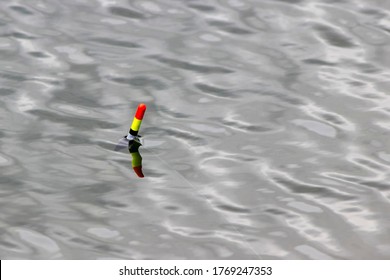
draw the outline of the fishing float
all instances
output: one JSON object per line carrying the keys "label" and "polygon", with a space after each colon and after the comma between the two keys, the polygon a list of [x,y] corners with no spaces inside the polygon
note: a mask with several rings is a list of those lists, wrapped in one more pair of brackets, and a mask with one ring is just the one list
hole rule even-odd
{"label": "fishing float", "polygon": [[127,137],[126,137],[129,142],[128,148],[130,153],[132,157],[132,167],[137,176],[143,179],[144,175],[142,171],[142,158],[139,152],[139,148],[142,144],[138,141],[134,141],[134,140],[138,140],[138,132],[140,128],[146,109],[146,105],[142,103],[138,105],[138,106],[128,133]]}
{"label": "fishing float", "polygon": [[133,140],[138,136],[138,132],[140,128],[146,109],[146,105],[142,103],[138,105],[133,121],[130,127],[129,132],[126,138],[130,141]]}
{"label": "fishing float", "polygon": [[139,141],[140,134],[139,136],[138,134],[146,109],[146,105],[142,103],[138,105],[138,106],[128,133],[127,135],[120,139],[114,150],[118,151],[126,147],[134,141],[134,140]]}
{"label": "fishing float", "polygon": [[138,106],[131,125],[128,134],[122,138],[116,146],[114,151],[117,151],[127,146],[130,153],[132,157],[132,167],[134,171],[138,177],[143,178],[144,176],[142,169],[142,158],[139,152],[139,148],[142,144],[140,142],[138,133],[141,126],[144,115],[147,107],[142,103],[138,105]]}

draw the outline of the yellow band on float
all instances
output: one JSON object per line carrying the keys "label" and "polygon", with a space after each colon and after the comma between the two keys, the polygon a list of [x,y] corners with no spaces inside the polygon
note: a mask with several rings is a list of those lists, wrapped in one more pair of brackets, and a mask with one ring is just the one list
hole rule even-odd
{"label": "yellow band on float", "polygon": [[139,131],[139,130],[142,120],[140,120],[136,118],[134,118],[131,126],[130,129],[134,131]]}

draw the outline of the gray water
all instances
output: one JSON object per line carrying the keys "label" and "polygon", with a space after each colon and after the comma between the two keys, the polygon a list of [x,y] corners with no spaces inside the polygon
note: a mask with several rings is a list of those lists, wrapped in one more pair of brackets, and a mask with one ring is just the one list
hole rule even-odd
{"label": "gray water", "polygon": [[[390,144],[390,100],[388,91],[390,84],[390,2],[385,0],[312,1],[308,0],[235,0],[202,1],[154,0],[140,1],[103,0],[31,1],[0,1],[0,167],[0,259],[390,259]],[[138,178],[131,168],[131,156],[127,150],[113,151],[118,140],[126,134],[138,104],[144,102],[148,107],[140,131],[144,144],[140,149],[145,178]]]}

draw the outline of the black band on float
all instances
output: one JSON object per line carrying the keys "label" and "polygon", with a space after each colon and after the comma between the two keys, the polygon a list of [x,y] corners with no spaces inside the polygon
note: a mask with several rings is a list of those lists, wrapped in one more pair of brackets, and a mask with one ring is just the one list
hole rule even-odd
{"label": "black band on float", "polygon": [[129,130],[130,135],[135,136],[137,136],[138,132],[139,131],[135,131],[131,129],[130,128],[130,132]]}

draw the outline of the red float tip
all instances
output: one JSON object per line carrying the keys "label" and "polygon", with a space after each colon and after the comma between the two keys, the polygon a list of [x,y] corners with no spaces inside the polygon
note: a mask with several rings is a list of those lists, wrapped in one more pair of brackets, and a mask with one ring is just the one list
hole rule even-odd
{"label": "red float tip", "polygon": [[146,110],[146,105],[142,103],[140,104],[139,104],[136,112],[135,117],[140,120],[142,120],[145,112]]}
{"label": "red float tip", "polygon": [[144,176],[143,172],[142,171],[142,166],[136,166],[138,167],[133,167],[134,172],[139,176],[137,177],[143,178]]}

